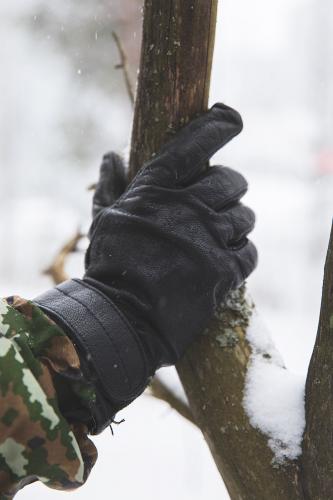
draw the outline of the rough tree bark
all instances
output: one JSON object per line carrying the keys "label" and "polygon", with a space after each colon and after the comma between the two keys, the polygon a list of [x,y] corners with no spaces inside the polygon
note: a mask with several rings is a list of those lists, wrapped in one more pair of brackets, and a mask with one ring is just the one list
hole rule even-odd
{"label": "rough tree bark", "polygon": [[[307,411],[308,421],[302,461],[289,461],[278,467],[272,464],[273,455],[267,443],[267,437],[251,426],[242,404],[246,373],[252,349],[246,339],[246,332],[252,307],[246,302],[244,289],[234,293],[212,323],[208,333],[192,347],[177,367],[178,372],[188,397],[191,409],[197,424],[201,428],[232,499],[270,500],[289,499],[329,499],[332,494],[332,383],[329,375],[332,371],[332,301],[333,251],[330,252],[326,271],[330,274],[325,284],[321,326],[318,342],[311,365],[307,387]],[[145,0],[143,30],[143,40],[132,136],[130,163],[130,177],[134,176],[140,166],[155,154],[163,143],[181,126],[196,115],[207,108],[217,9],[217,0]],[[322,439],[318,439],[318,425],[322,428],[322,419],[326,414],[325,433]],[[313,479],[312,460],[317,460],[318,481]],[[326,454],[319,457],[322,445],[326,450]]]}
{"label": "rough tree bark", "polygon": [[144,7],[144,20],[142,49],[133,127],[130,161],[130,177],[133,177],[144,161],[153,156],[173,133],[197,114],[207,108],[214,43],[217,8],[217,0],[166,0],[146,0]]}
{"label": "rough tree bark", "polygon": [[303,481],[306,498],[320,500],[325,500],[333,498],[333,366],[333,229],[331,233],[325,267],[321,311],[317,336],[309,368],[306,385],[306,427],[303,442],[302,464],[303,468]]}

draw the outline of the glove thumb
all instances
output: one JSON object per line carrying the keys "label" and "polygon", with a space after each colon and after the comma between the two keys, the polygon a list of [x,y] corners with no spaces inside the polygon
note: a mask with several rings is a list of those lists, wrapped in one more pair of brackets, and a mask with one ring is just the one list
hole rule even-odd
{"label": "glove thumb", "polygon": [[123,161],[120,156],[113,152],[105,154],[101,165],[99,178],[93,198],[92,215],[94,220],[101,210],[113,205],[117,199],[121,196],[126,189],[128,184],[126,169]]}

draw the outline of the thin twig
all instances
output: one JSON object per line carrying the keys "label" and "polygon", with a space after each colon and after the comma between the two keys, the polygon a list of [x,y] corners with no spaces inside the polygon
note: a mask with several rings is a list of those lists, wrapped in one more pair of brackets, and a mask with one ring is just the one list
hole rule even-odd
{"label": "thin twig", "polygon": [[117,69],[122,69],[123,71],[127,92],[132,106],[134,106],[135,99],[131,81],[129,73],[126,54],[118,34],[114,31],[113,30],[112,35],[115,41],[119,54],[121,62],[114,67]]}
{"label": "thin twig", "polygon": [[49,267],[43,271],[43,274],[48,275],[52,278],[54,284],[59,284],[65,281],[69,278],[65,270],[65,266],[66,260],[69,254],[76,251],[78,242],[85,236],[78,231],[60,250]]}
{"label": "thin twig", "polygon": [[197,425],[190,410],[189,406],[185,403],[157,377],[155,377],[152,382],[150,386],[150,394],[155,398],[163,401],[167,403],[183,417],[193,424]]}

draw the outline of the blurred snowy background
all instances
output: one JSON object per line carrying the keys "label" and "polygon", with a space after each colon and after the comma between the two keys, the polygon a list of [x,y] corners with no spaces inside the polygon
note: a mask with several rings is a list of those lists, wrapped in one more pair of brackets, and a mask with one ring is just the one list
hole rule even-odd
{"label": "blurred snowy background", "polygon": [[[250,191],[246,201],[257,213],[257,227],[253,237],[259,249],[260,265],[249,281],[249,289],[289,368],[297,373],[305,374],[316,332],[319,311],[323,265],[333,212],[333,60],[333,3],[329,0],[278,0],[267,2],[263,0],[223,0],[219,12],[211,97],[211,102],[223,101],[241,111],[245,126],[243,134],[216,156],[216,161],[238,169],[249,179]],[[0,291],[3,296],[14,293],[30,298],[51,286],[50,280],[41,274],[61,245],[79,228],[88,228],[91,196],[86,187],[96,180],[101,155],[111,148],[124,152],[128,144],[132,114],[120,71],[113,68],[120,60],[110,32],[115,29],[124,42],[135,81],[140,45],[141,5],[140,0],[61,0],[54,2],[35,0],[3,0],[0,4],[1,25],[0,36],[0,158],[1,172],[0,195]],[[199,432],[162,403],[143,396],[121,415],[127,419],[112,438],[108,431],[94,440],[98,446],[100,458],[86,486],[71,496],[78,499],[107,498],[149,500],[228,499],[203,438]],[[51,491],[41,485],[32,485],[18,495],[23,499],[59,498],[61,493]],[[71,274],[79,276],[83,270],[81,253],[70,258],[68,267]]]}

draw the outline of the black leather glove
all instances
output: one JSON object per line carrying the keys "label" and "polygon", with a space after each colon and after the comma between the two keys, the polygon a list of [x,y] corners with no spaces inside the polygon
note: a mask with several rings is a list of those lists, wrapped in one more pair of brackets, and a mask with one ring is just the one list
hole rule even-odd
{"label": "black leather glove", "polygon": [[140,394],[158,367],[175,363],[197,336],[203,333],[217,306],[231,289],[238,287],[253,270],[256,264],[257,256],[254,246],[246,237],[254,225],[254,213],[239,202],[247,190],[247,183],[240,174],[226,167],[207,167],[207,161],[216,151],[241,131],[242,123],[238,113],[223,105],[215,105],[211,110],[189,124],[142,169],[127,189],[111,206],[104,208],[106,200],[113,202],[125,188],[126,182],[122,165],[118,156],[111,153],[104,158],[100,180],[94,199],[95,218],[90,232],[91,242],[86,255],[86,273],[83,280],[71,280],[38,298],[34,301],[65,328],[86,361],[87,369],[96,375],[96,386],[103,409],[96,417],[96,433],[107,425],[114,414]]}

